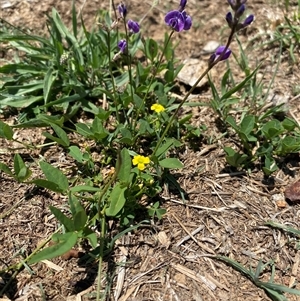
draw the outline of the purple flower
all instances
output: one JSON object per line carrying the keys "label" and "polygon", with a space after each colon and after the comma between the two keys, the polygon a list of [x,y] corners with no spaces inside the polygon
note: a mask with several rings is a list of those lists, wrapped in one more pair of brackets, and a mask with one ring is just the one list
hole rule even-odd
{"label": "purple flower", "polygon": [[121,17],[124,18],[126,17],[127,13],[127,9],[124,3],[120,3],[118,6],[118,10]]}
{"label": "purple flower", "polygon": [[234,10],[236,4],[235,0],[227,0],[227,1],[233,10]]}
{"label": "purple flower", "polygon": [[[212,54],[209,60],[209,65],[213,64],[216,60],[222,61],[228,59],[231,53],[231,51],[228,47],[224,53],[226,46],[219,46],[216,50],[214,54]],[[220,55],[221,57],[219,60]]]}
{"label": "purple flower", "polygon": [[130,32],[134,33],[138,33],[140,29],[140,27],[138,23],[139,22],[136,22],[132,20],[128,20],[127,24]]}
{"label": "purple flower", "polygon": [[244,20],[243,25],[245,27],[249,25],[253,22],[254,18],[254,15],[250,15]]}
{"label": "purple flower", "polygon": [[236,11],[239,7],[247,2],[247,0],[227,0],[227,1],[233,10]]}
{"label": "purple flower", "polygon": [[227,13],[225,18],[230,28],[232,28],[233,24],[233,17],[231,12],[229,12]]}
{"label": "purple flower", "polygon": [[245,4],[242,4],[236,11],[235,16],[236,18],[240,18],[243,14],[246,8]]}
{"label": "purple flower", "polygon": [[[187,15],[185,11],[174,10],[167,13],[165,17],[165,22],[168,26],[172,27],[175,31],[180,32],[183,30],[188,30],[190,29],[192,24],[192,20],[190,16]],[[184,2],[184,0],[181,1]]]}
{"label": "purple flower", "polygon": [[250,15],[243,21],[245,22],[239,23],[238,24],[236,30],[237,31],[241,30],[242,29],[243,29],[248,26],[252,23],[254,19],[254,15]]}
{"label": "purple flower", "polygon": [[118,42],[118,46],[121,52],[124,53],[127,47],[127,43],[126,40],[121,40]]}

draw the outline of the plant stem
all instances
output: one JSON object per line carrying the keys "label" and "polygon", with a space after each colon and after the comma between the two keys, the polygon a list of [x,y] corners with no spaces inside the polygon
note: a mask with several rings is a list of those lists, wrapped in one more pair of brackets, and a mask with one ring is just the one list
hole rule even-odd
{"label": "plant stem", "polygon": [[174,32],[174,29],[170,34],[167,41],[164,46],[163,50],[161,54],[154,71],[150,80],[150,82],[148,85],[147,90],[143,99],[142,103],[138,109],[137,112],[135,120],[134,119],[133,129],[135,128],[142,105],[143,104],[145,103],[151,87],[154,80],[158,72],[160,66],[163,60],[164,54],[166,49]]}
{"label": "plant stem", "polygon": [[109,59],[109,71],[113,88],[114,99],[113,100],[115,106],[116,114],[116,118],[119,124],[120,120],[119,119],[118,109],[117,111],[118,104],[117,99],[118,97],[116,89],[115,80],[113,74],[112,66],[111,61],[112,60],[111,55],[111,45],[110,43],[111,39],[110,30],[108,30],[107,33],[107,47]]}
{"label": "plant stem", "polygon": [[101,283],[102,266],[104,254],[105,235],[106,233],[106,224],[105,211],[107,207],[108,203],[105,204],[101,210],[101,208],[102,200],[108,190],[116,179],[118,174],[118,172],[119,174],[121,163],[122,165],[120,152],[118,152],[118,159],[116,165],[115,173],[113,174],[101,192],[98,202],[98,218],[101,219],[101,227],[100,240],[99,261],[98,270],[97,291],[97,301],[100,301]]}
{"label": "plant stem", "polygon": [[165,129],[156,146],[152,154],[152,156],[154,156],[162,142],[169,130],[179,111],[188,98],[195,89],[200,82],[216,64],[221,60],[223,56],[226,52],[229,46],[232,41],[235,31],[235,27],[233,27],[230,34],[225,47],[223,51],[217,59],[207,67],[205,71],[200,75],[198,79],[191,88],[179,104],[173,115],[171,117]]}
{"label": "plant stem", "polygon": [[[104,250],[105,238],[106,230],[105,213],[106,205],[105,205],[101,213],[101,226],[100,241],[100,245],[98,271],[97,290],[97,301],[100,301],[101,297],[101,284],[102,266],[104,254]],[[105,296],[103,296],[103,300],[105,300]]]}

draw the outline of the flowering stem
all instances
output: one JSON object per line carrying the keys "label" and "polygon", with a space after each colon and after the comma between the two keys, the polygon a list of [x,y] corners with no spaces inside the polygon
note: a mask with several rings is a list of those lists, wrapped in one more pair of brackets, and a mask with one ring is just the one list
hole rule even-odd
{"label": "flowering stem", "polygon": [[[112,80],[113,91],[114,95],[114,99],[113,99],[116,111],[116,118],[119,124],[119,121],[120,123],[119,116],[117,108],[118,104],[117,100],[118,94],[117,94],[115,82],[112,69],[112,64],[109,64],[109,70],[110,76]],[[109,60],[110,63],[111,61],[111,45],[110,43],[111,39],[110,34],[110,30],[108,30],[107,33],[107,45]]]}
{"label": "flowering stem", "polygon": [[[128,48],[127,48],[128,66],[128,71],[130,87],[131,97],[131,102],[134,103],[134,93],[132,85],[133,81],[132,74],[132,69],[131,71],[132,66],[132,62],[131,55]],[[129,36],[126,23],[126,19],[124,18],[123,17],[125,31],[127,47],[128,47],[129,43]],[[130,122],[129,124],[131,125]],[[126,114],[125,116],[127,116]]]}
{"label": "flowering stem", "polygon": [[232,42],[235,31],[235,25],[231,30],[229,37],[228,37],[226,45],[223,51],[215,61],[211,63],[201,75],[188,92],[179,104],[173,115],[171,117],[165,129],[156,146],[152,154],[154,156],[160,146],[164,138],[168,132],[174,120],[180,109],[186,101],[191,94],[195,89],[199,83],[208,73],[222,58],[223,56],[226,52],[231,42]]}

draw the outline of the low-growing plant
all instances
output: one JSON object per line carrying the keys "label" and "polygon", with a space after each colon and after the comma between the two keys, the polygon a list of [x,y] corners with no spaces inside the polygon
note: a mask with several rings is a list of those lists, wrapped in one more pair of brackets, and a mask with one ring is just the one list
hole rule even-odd
{"label": "low-growing plant", "polygon": [[[229,67],[223,77],[221,83],[221,93],[218,92],[213,82],[209,80],[213,95],[213,99],[210,104],[213,109],[218,115],[227,131],[227,135],[237,135],[232,139],[237,139],[236,148],[229,146],[224,147],[227,163],[236,168],[240,167],[247,168],[254,163],[259,163],[264,173],[269,175],[278,170],[278,162],[288,154],[300,152],[300,132],[299,125],[291,118],[287,117],[287,103],[274,104],[267,100],[277,72],[274,73],[267,86],[263,83],[262,79],[258,80],[256,75],[260,68],[259,64],[251,73],[248,60],[240,43],[240,57],[234,55],[239,67],[245,75],[245,79],[239,83],[235,83]],[[280,67],[282,47],[279,50],[276,71]]]}
{"label": "low-growing plant", "polygon": [[[264,290],[271,300],[278,301],[288,301],[288,300],[283,293],[288,293],[293,295],[300,296],[300,291],[296,289],[291,288],[287,286],[276,283],[274,283],[275,271],[275,265],[273,260],[271,260],[267,263],[263,264],[262,260],[259,260],[258,265],[254,271],[251,267],[248,269],[241,264],[234,260],[230,258],[223,256],[216,256],[216,258],[226,263],[233,268],[244,275],[249,279],[258,287]],[[269,281],[264,281],[260,280],[261,276],[266,269],[271,269],[271,276]]]}
{"label": "low-growing plant", "polygon": [[[27,166],[19,152],[15,153],[13,167],[0,162],[0,170],[20,182],[35,185],[67,196],[69,212],[65,212],[51,205],[50,210],[62,226],[62,231],[52,235],[53,245],[36,250],[21,262],[28,265],[64,254],[79,242],[87,241],[99,262],[97,301],[101,295],[101,274],[103,258],[113,247],[116,240],[122,235],[148,222],[151,217],[161,219],[166,210],[160,207],[159,195],[165,182],[173,183],[180,190],[179,186],[169,170],[183,168],[183,163],[174,155],[182,145],[182,137],[201,136],[201,127],[197,128],[189,125],[190,115],[179,116],[182,107],[188,105],[187,100],[199,83],[216,64],[229,58],[231,54],[230,45],[239,30],[244,29],[254,21],[253,14],[243,18],[246,9],[245,0],[227,0],[233,12],[228,12],[225,18],[230,29],[230,33],[226,44],[219,46],[211,56],[205,70],[179,103],[169,92],[174,88],[176,77],[182,67],[176,60],[172,38],[176,33],[189,30],[192,25],[192,19],[185,10],[187,0],[181,0],[178,9],[170,11],[165,15],[165,23],[171,30],[165,37],[162,44],[142,35],[142,24],[127,18],[127,8],[123,3],[119,4],[111,19],[107,12],[101,11],[98,22],[89,32],[82,19],[79,26],[75,9],[73,4],[71,31],[63,22],[54,8],[48,22],[48,37],[41,37],[16,28],[7,23],[0,36],[0,42],[16,50],[16,59],[0,67],[0,109],[4,112],[9,106],[19,111],[18,123],[12,126],[0,121],[0,136],[11,141],[20,142],[13,137],[15,128],[41,127],[45,129],[43,133],[48,142],[42,145],[23,144],[25,148],[40,148],[50,144],[58,145],[74,159],[78,171],[75,176],[48,163],[43,159],[36,162],[43,173],[44,177],[33,177],[31,167]],[[298,125],[290,118],[279,119],[273,118],[279,107],[269,109],[261,114],[256,101],[250,102],[246,110],[237,112],[236,105],[240,102],[235,93],[243,93],[245,99],[251,92],[255,86],[258,92],[256,73],[259,67],[251,72],[241,48],[240,66],[245,71],[245,79],[238,83],[227,84],[233,79],[229,69],[223,76],[220,93],[210,79],[213,98],[211,105],[229,131],[227,135],[234,133],[240,147],[238,151],[230,147],[225,148],[227,162],[236,168],[264,158],[264,173],[269,174],[276,170],[276,156],[282,156],[299,150]],[[108,220],[115,220],[118,224],[119,233],[113,237],[108,234]],[[98,159],[93,159],[93,147],[98,153]],[[83,115],[83,120],[78,118],[79,113]]]}

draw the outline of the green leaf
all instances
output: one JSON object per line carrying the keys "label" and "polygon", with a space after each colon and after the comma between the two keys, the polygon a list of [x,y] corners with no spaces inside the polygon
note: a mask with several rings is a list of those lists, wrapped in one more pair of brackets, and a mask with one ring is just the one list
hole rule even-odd
{"label": "green leaf", "polygon": [[260,146],[256,151],[255,155],[256,155],[260,157],[261,157],[265,155],[271,154],[273,151],[273,146],[271,142],[266,142]]}
{"label": "green leaf", "polygon": [[271,220],[265,223],[265,225],[272,227],[276,229],[280,229],[284,231],[289,233],[290,234],[297,236],[299,239],[300,237],[300,230],[297,229],[293,227],[287,226],[283,224],[278,223]]}
{"label": "green leaf", "polygon": [[76,232],[68,232],[66,233],[53,235],[53,239],[59,240],[58,241],[58,243],[52,246],[46,248],[31,257],[27,262],[29,265],[32,264],[39,262],[42,260],[50,259],[63,255],[74,247],[77,241],[78,235]]}
{"label": "green leaf", "polygon": [[54,130],[58,137],[62,140],[63,144],[62,145],[66,147],[69,146],[70,142],[68,137],[65,131],[59,126],[55,124],[51,124],[51,126]]}
{"label": "green leaf", "polygon": [[118,179],[122,182],[128,182],[129,177],[131,169],[131,158],[128,149],[124,148],[123,148],[120,154],[120,163],[119,161],[120,166],[118,174]]}
{"label": "green leaf", "polygon": [[126,129],[128,128],[122,127],[120,130],[121,138],[119,139],[119,143],[121,143],[125,145],[132,145],[134,140],[132,139],[132,135],[130,131],[130,130]]}
{"label": "green leaf", "polygon": [[158,149],[154,155],[158,157],[159,157],[164,154],[172,147],[176,140],[174,139],[166,139],[166,142],[158,148]]}
{"label": "green leaf", "polygon": [[74,126],[76,126],[76,129],[79,134],[87,138],[93,137],[93,133],[89,127],[85,124],[81,123],[78,123]]}
{"label": "green leaf", "polygon": [[44,103],[47,104],[49,100],[51,89],[56,79],[56,76],[53,74],[57,72],[55,71],[53,71],[52,68],[49,68],[44,78],[43,94],[44,98]]}
{"label": "green leaf", "polygon": [[119,183],[117,183],[114,187],[109,197],[108,202],[109,202],[109,206],[106,210],[106,215],[109,216],[116,216],[123,207],[125,203],[126,200],[124,194],[126,187],[121,188],[121,184]]}
{"label": "green leaf", "polygon": [[243,119],[240,125],[240,131],[247,135],[248,136],[254,128],[255,124],[255,116],[253,115],[246,115]]}
{"label": "green leaf", "polygon": [[226,152],[227,156],[225,157],[227,162],[232,166],[234,167],[238,167],[240,166],[247,160],[248,156],[245,154],[240,154],[230,147],[224,147],[224,151]]}
{"label": "green leaf", "polygon": [[158,51],[158,45],[156,41],[150,38],[151,39],[147,39],[145,45],[145,53],[148,59],[153,62],[157,57]]}
{"label": "green leaf", "polygon": [[275,160],[273,160],[275,159],[269,156],[266,156],[265,159],[265,165],[262,169],[263,171],[266,175],[270,175],[271,174],[277,170],[278,170],[278,167]]}
{"label": "green leaf", "polygon": [[58,185],[62,192],[66,192],[69,186],[67,177],[57,168],[54,167],[46,162],[42,161],[40,162],[40,166],[48,181],[52,182]]}
{"label": "green leaf", "polygon": [[43,107],[46,108],[61,104],[65,104],[81,100],[86,96],[86,95],[82,93],[80,94],[75,94],[68,96],[63,97],[53,101],[51,101],[44,105]]}
{"label": "green leaf", "polygon": [[96,233],[89,228],[87,227],[85,227],[82,232],[82,237],[88,239],[92,247],[92,248],[96,248],[98,243],[97,237]]}
{"label": "green leaf", "polygon": [[263,134],[266,138],[270,140],[284,132],[285,130],[281,124],[279,120],[275,119],[267,122],[267,123],[263,125],[262,129],[261,129]]}
{"label": "green leaf", "polygon": [[19,154],[15,154],[14,159],[14,171],[16,179],[20,182],[22,182],[29,178],[30,177],[32,173],[29,169],[25,164],[23,160]]}
{"label": "green leaf", "polygon": [[57,208],[53,206],[49,206],[50,210],[62,225],[65,227],[67,232],[71,232],[75,230],[74,224],[72,220],[72,219],[69,218],[62,212]]}
{"label": "green leaf", "polygon": [[83,155],[81,151],[78,146],[70,146],[69,149],[69,155],[73,157],[77,162],[82,163],[84,162]]}
{"label": "green leaf", "polygon": [[156,215],[158,219],[161,219],[164,214],[166,213],[166,209],[160,208],[159,207],[159,202],[155,202],[157,203],[154,203],[152,207],[147,210],[149,215],[152,217],[156,217],[154,216]]}
{"label": "green leaf", "polygon": [[61,145],[65,146],[63,141],[59,138],[55,137],[49,133],[47,132],[42,132],[42,135],[46,137],[46,138],[55,142],[60,145]]}
{"label": "green leaf", "polygon": [[13,136],[13,131],[11,127],[7,124],[3,122],[0,119],[0,137],[2,137],[9,140],[12,140]]}
{"label": "green leaf", "polygon": [[[225,94],[226,93],[226,89],[228,85],[229,79],[230,81],[230,76],[232,76],[231,74],[231,70],[229,67],[228,69],[224,74],[222,78],[221,84],[222,94]],[[226,99],[222,99],[223,102]]]}
{"label": "green leaf", "polygon": [[293,131],[296,126],[297,128],[297,125],[295,121],[289,118],[285,118],[282,122],[282,126],[287,130],[289,131]]}
{"label": "green leaf", "polygon": [[101,140],[108,136],[109,132],[104,128],[101,120],[97,117],[94,118],[91,129],[92,132],[94,137],[98,140]]}
{"label": "green leaf", "polygon": [[26,167],[26,166],[23,160],[19,154],[17,154],[19,153],[15,154],[14,159],[14,171],[17,176],[23,168]]}
{"label": "green leaf", "polygon": [[71,212],[74,217],[75,215],[75,214],[81,211],[84,211],[84,209],[77,197],[75,196],[70,192],[69,193],[69,203]]}
{"label": "green leaf", "polygon": [[226,118],[226,122],[238,133],[240,132],[240,130],[236,123],[235,119],[231,116],[229,116]]}
{"label": "green leaf", "polygon": [[80,47],[77,40],[76,39],[69,31],[62,21],[60,16],[57,11],[53,8],[52,11],[52,17],[55,24],[61,35],[68,41],[69,45],[69,46],[73,46],[73,50],[75,53],[76,58],[81,66],[84,66],[84,60],[82,54],[80,50]]}
{"label": "green leaf", "polygon": [[98,192],[102,190],[100,188],[86,185],[77,185],[79,186],[75,186],[71,188],[70,187],[70,191],[73,193],[80,192]]}
{"label": "green leaf", "polygon": [[143,99],[136,94],[134,94],[133,97],[133,102],[137,110],[141,110],[139,111],[143,112],[145,111],[145,107]]}
{"label": "green leaf", "polygon": [[279,141],[278,146],[276,150],[276,153],[282,156],[290,153],[294,153],[300,151],[300,138],[291,136],[285,136],[284,138]]}
{"label": "green leaf", "polygon": [[33,104],[34,103],[39,101],[43,99],[43,96],[30,96],[32,97],[24,96],[18,96],[10,95],[10,96],[2,100],[0,100],[0,104],[4,106],[6,105],[11,107],[22,108],[26,108]]}
{"label": "green leaf", "polygon": [[252,73],[248,76],[240,83],[237,85],[236,85],[230,90],[224,94],[222,96],[220,101],[222,102],[223,100],[227,99],[236,92],[240,91],[246,84],[256,73],[259,69],[261,65],[258,65]]}
{"label": "green leaf", "polygon": [[176,158],[167,158],[165,159],[164,159],[160,161],[159,160],[159,165],[165,168],[172,169],[179,169],[184,167],[184,165]]}
{"label": "green leaf", "polygon": [[169,61],[167,64],[166,70],[167,69],[164,75],[164,78],[167,83],[172,83],[170,84],[174,83],[175,80],[174,65],[172,61]]}
{"label": "green leaf", "polygon": [[5,164],[0,162],[0,170],[1,170],[7,174],[11,176],[13,176],[13,174],[9,167]]}
{"label": "green leaf", "polygon": [[55,192],[62,193],[64,192],[59,186],[58,184],[44,179],[36,179],[30,182],[30,183],[34,184],[40,187],[48,189]]}
{"label": "green leaf", "polygon": [[75,230],[79,231],[83,229],[85,225],[88,218],[86,212],[83,210],[79,211],[74,215],[74,222]]}
{"label": "green leaf", "polygon": [[69,146],[70,142],[68,137],[65,131],[59,126],[53,123],[50,123],[49,121],[49,123],[54,130],[56,134],[59,137],[56,137],[47,132],[43,132],[42,134],[47,138],[58,143],[59,144],[65,147]]}

